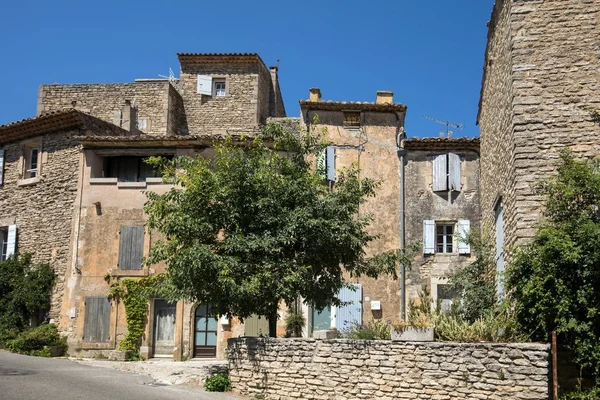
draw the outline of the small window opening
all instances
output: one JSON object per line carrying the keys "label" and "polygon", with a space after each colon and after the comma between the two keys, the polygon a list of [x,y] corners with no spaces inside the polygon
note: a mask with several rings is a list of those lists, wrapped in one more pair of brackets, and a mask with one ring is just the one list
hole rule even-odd
{"label": "small window opening", "polygon": [[8,244],[8,230],[4,228],[0,229],[0,262],[6,260],[7,258]]}
{"label": "small window opening", "polygon": [[28,148],[25,153],[25,170],[24,177],[25,179],[30,178],[36,178],[39,174],[39,148],[36,147],[32,148]]}
{"label": "small window opening", "polygon": [[436,226],[436,253],[453,253],[453,244],[454,224],[441,224]]}
{"label": "small window opening", "polygon": [[360,112],[356,112],[352,111],[353,112],[343,112],[344,121],[343,123],[345,127],[352,127],[357,128],[361,126]]}
{"label": "small window opening", "polygon": [[219,97],[227,96],[226,95],[226,82],[222,80],[223,81],[215,81],[214,86],[214,96]]}
{"label": "small window opening", "polygon": [[[117,156],[115,157],[107,157],[105,161],[106,173],[106,177],[117,178],[119,182],[142,182],[151,177],[161,177],[160,173],[154,169],[155,168],[144,161],[147,157],[141,156]],[[163,156],[166,158],[171,158],[174,156]]]}

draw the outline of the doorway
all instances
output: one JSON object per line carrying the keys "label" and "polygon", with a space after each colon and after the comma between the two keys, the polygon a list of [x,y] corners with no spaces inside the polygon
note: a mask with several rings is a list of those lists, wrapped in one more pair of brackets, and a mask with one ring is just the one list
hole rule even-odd
{"label": "doorway", "polygon": [[218,323],[217,318],[212,315],[212,307],[205,305],[200,305],[196,308],[195,315],[194,350],[194,358],[216,358],[217,332]]}
{"label": "doorway", "polygon": [[173,357],[175,342],[175,325],[176,303],[171,303],[157,298],[154,302],[154,347],[153,351],[154,357]]}

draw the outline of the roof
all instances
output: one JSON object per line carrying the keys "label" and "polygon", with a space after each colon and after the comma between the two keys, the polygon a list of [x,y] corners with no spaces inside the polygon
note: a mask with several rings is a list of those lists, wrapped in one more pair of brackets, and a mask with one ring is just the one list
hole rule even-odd
{"label": "roof", "polygon": [[129,132],[121,128],[109,123],[76,110],[77,109],[69,109],[65,110],[57,111],[47,113],[34,117],[14,122],[0,126],[0,143],[5,143],[36,136],[47,133],[72,129],[88,129],[93,131],[99,135],[127,135]]}
{"label": "roof", "polygon": [[468,137],[454,138],[421,138],[415,137],[404,141],[404,149],[421,149],[442,148],[446,149],[450,148],[457,149],[461,148],[479,150],[480,141],[479,137],[467,138]]}
{"label": "roof", "polygon": [[260,63],[266,68],[265,64],[261,58],[257,53],[177,53],[180,64],[194,64],[217,63]]}
{"label": "roof", "polygon": [[386,103],[364,102],[330,101],[320,101],[300,100],[299,103],[301,108],[308,108],[321,110],[344,111],[370,111],[393,112],[399,112],[397,111],[405,112],[408,106],[398,103]]}

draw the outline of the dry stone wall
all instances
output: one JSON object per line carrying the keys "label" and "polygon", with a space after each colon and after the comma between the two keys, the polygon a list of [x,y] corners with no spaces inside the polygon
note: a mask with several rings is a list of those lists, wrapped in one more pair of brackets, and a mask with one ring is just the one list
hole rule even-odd
{"label": "dry stone wall", "polygon": [[368,341],[295,339],[238,338],[229,340],[228,356],[230,377],[235,391],[245,395],[262,395],[266,399],[284,399],[295,398],[328,400],[375,399],[385,400],[398,399],[432,399],[443,400],[466,399],[496,400],[513,399],[548,399],[549,346],[545,344],[508,344],[478,343],[466,344],[431,342]]}

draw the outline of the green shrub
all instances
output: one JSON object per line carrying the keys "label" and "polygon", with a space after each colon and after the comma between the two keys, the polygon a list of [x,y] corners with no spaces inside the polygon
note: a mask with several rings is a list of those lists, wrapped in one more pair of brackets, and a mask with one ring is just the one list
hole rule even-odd
{"label": "green shrub", "polygon": [[465,342],[523,342],[528,341],[529,337],[520,333],[517,329],[513,316],[507,311],[503,311],[495,313],[489,313],[481,317],[476,318],[472,323],[455,314],[444,314],[438,315],[435,319],[435,325],[437,340],[442,341]]}
{"label": "green shrub", "polygon": [[301,311],[297,312],[290,310],[290,312],[287,316],[285,320],[286,328],[286,337],[302,337],[302,331],[306,323],[304,316]]}
{"label": "green shrub", "polygon": [[25,331],[18,334],[16,338],[8,342],[8,348],[13,352],[24,354],[50,357],[51,353],[49,347],[52,346],[57,346],[61,355],[65,352],[67,348],[66,339],[59,336],[56,326],[53,324],[44,324],[37,327]]}
{"label": "green shrub", "polygon": [[350,339],[369,340],[391,340],[391,323],[380,320],[372,320],[365,324],[359,324],[355,322],[346,330],[342,332],[342,337]]}
{"label": "green shrub", "polygon": [[600,386],[589,389],[577,389],[571,392],[563,393],[559,396],[559,400],[595,400],[600,399]]}
{"label": "green shrub", "polygon": [[206,379],[204,387],[207,391],[212,392],[223,392],[231,390],[231,382],[229,378],[226,374],[221,373]]}

